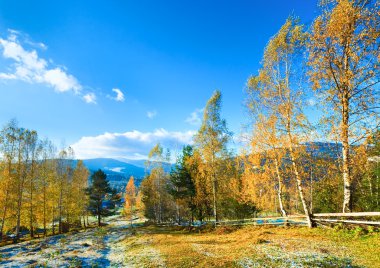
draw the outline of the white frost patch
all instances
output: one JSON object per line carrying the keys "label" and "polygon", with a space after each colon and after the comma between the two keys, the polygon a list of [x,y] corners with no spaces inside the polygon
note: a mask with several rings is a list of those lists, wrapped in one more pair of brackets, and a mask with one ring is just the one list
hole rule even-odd
{"label": "white frost patch", "polygon": [[208,257],[216,257],[216,255],[215,254],[204,250],[202,246],[203,245],[197,244],[192,244],[192,248],[197,252]]}
{"label": "white frost patch", "polygon": [[124,240],[128,232],[127,221],[112,217],[111,221],[118,224],[111,223],[109,226],[105,227],[106,233],[100,246],[96,244],[96,228],[90,229],[78,233],[52,236],[45,239],[38,239],[13,245],[6,246],[0,248],[0,267],[32,267],[36,266],[59,267],[116,267],[127,267],[122,258],[125,254],[125,248],[123,248],[121,241]]}

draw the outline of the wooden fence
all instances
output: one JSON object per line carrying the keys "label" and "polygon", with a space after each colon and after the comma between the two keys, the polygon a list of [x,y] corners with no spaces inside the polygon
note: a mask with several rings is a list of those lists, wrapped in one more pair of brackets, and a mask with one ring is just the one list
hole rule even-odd
{"label": "wooden fence", "polygon": [[[348,224],[361,225],[380,226],[380,212],[355,212],[353,213],[317,213],[312,215],[312,220],[315,222],[320,224],[325,223],[333,224],[340,223]],[[303,215],[292,215],[294,216],[282,217],[277,217],[255,218],[248,219],[234,220],[219,221],[216,225],[221,226],[230,225],[228,226],[239,225],[275,225],[279,226],[284,225],[307,225],[306,217]]]}
{"label": "wooden fence", "polygon": [[[380,226],[380,212],[355,212],[351,213],[321,213],[313,214],[312,218],[314,222],[321,223],[332,223],[330,224],[339,223],[352,224],[361,225],[365,225]],[[364,218],[365,220],[362,219]]]}
{"label": "wooden fence", "polygon": [[307,224],[306,219],[306,217],[302,215],[291,215],[293,216],[283,217],[275,217],[255,218],[245,219],[235,220],[231,220],[221,221],[217,222],[217,225],[219,226],[230,225],[228,226],[239,225],[278,225],[276,226],[285,225],[305,225]]}

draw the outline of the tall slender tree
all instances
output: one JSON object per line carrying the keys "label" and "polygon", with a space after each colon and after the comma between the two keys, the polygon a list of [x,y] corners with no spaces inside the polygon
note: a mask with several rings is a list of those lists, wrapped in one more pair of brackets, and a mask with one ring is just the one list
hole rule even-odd
{"label": "tall slender tree", "polygon": [[277,118],[273,115],[268,118],[262,115],[258,114],[255,119],[254,130],[251,140],[251,146],[254,157],[258,158],[258,165],[262,165],[262,161],[265,163],[263,169],[268,169],[267,175],[269,175],[269,180],[275,179],[276,183],[275,187],[277,191],[278,201],[279,206],[282,216],[286,217],[287,213],[285,209],[283,197],[284,185],[284,179],[281,171],[286,153],[285,149],[286,145],[286,140],[277,129],[278,125]]}
{"label": "tall slender tree", "polygon": [[169,203],[171,202],[170,197],[167,191],[169,176],[164,170],[164,166],[170,159],[170,154],[168,150],[165,155],[163,147],[159,144],[156,144],[151,150],[148,155],[148,161],[146,161],[147,169],[150,170],[150,174],[145,178],[142,184],[142,191],[144,195],[143,201],[147,210],[146,210],[150,215],[154,214],[155,221],[159,223],[163,222],[164,218],[167,218],[168,213]]}
{"label": "tall slender tree", "polygon": [[84,216],[86,215],[88,203],[88,196],[85,194],[88,187],[89,171],[84,165],[83,160],[78,160],[77,164],[73,172],[73,177],[72,182],[70,186],[71,197],[70,204],[70,209],[73,216],[74,220],[82,222],[83,217],[83,226],[86,227],[85,220]]}
{"label": "tall slender tree", "polygon": [[380,45],[380,5],[378,1],[362,0],[333,0],[322,2],[322,14],[316,18],[313,24],[309,47],[310,54],[309,59],[310,75],[313,86],[328,107],[327,112],[329,118],[337,123],[339,127],[337,133],[342,144],[342,170],[344,187],[343,212],[349,212],[352,208],[352,180],[350,166],[350,146],[356,143],[367,136],[379,126],[380,96],[380,59],[379,55]]}
{"label": "tall slender tree", "polygon": [[202,124],[198,132],[195,137],[195,146],[197,150],[199,150],[201,156],[204,164],[201,167],[202,172],[205,176],[206,180],[211,184],[212,193],[213,215],[215,219],[215,223],[219,222],[218,205],[218,188],[223,181],[223,172],[220,165],[224,159],[229,158],[229,154],[227,149],[227,145],[230,139],[231,134],[227,128],[226,121],[222,119],[220,114],[221,110],[221,92],[217,90],[208,101],[204,110],[204,112]]}
{"label": "tall slender tree", "polygon": [[253,113],[268,118],[275,118],[276,122],[276,131],[278,131],[280,136],[285,138],[284,143],[289,154],[293,172],[305,215],[307,219],[309,227],[312,227],[312,223],[309,206],[307,203],[303,187],[302,169],[297,157],[296,149],[298,148],[307,124],[306,118],[302,110],[303,105],[302,100],[303,85],[302,66],[299,65],[305,50],[305,43],[307,36],[302,25],[298,24],[298,19],[290,16],[275,36],[271,38],[265,50],[261,68],[258,75],[250,77],[248,84],[248,106]]}
{"label": "tall slender tree", "polygon": [[48,218],[53,217],[51,214],[52,209],[50,208],[54,206],[54,201],[53,196],[56,194],[51,190],[55,189],[56,167],[56,162],[54,159],[56,152],[55,148],[51,141],[45,139],[42,143],[42,155],[41,160],[38,171],[40,180],[40,188],[41,190],[40,195],[40,199],[42,202],[42,206],[39,206],[42,211],[42,222],[43,230],[45,237],[47,234],[47,228]]}
{"label": "tall slender tree", "polygon": [[125,214],[130,216],[130,223],[132,229],[133,227],[133,220],[136,203],[137,191],[134,181],[134,177],[132,176],[131,176],[127,184],[125,192],[125,199],[124,212]]}
{"label": "tall slender tree", "polygon": [[30,159],[29,162],[25,163],[26,167],[27,174],[26,175],[29,181],[28,193],[29,193],[28,201],[29,205],[29,227],[30,235],[33,239],[34,235],[34,229],[36,220],[35,213],[35,209],[36,205],[34,202],[35,196],[35,192],[37,177],[37,167],[39,155],[41,151],[41,144],[39,143],[38,136],[36,131],[29,131],[26,136],[26,144],[27,148],[26,153],[30,155],[25,158]]}
{"label": "tall slender tree", "polygon": [[3,170],[3,174],[1,182],[2,186],[0,190],[2,193],[1,211],[2,213],[1,218],[0,235],[0,239],[2,239],[7,218],[9,212],[12,195],[12,189],[13,187],[12,182],[15,178],[14,166],[13,163],[16,157],[18,124],[16,120],[12,119],[10,122],[5,125],[1,132],[0,141],[1,146],[0,148],[5,162],[5,166]]}

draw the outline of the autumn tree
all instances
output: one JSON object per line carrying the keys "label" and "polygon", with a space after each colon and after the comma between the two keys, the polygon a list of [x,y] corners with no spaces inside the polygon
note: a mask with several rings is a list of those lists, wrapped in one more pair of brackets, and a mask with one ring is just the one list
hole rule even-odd
{"label": "autumn tree", "polygon": [[87,205],[87,199],[83,197],[89,173],[80,160],[74,169],[73,164],[74,151],[70,148],[64,149],[57,157],[55,148],[50,140],[39,140],[37,131],[19,127],[17,121],[13,119],[3,127],[0,133],[0,150],[2,157],[0,161],[0,237],[2,238],[4,233],[13,232],[15,241],[28,232],[33,239],[37,229],[40,233],[42,228],[44,236],[48,234],[49,225],[52,225],[52,233],[55,234],[55,221],[59,220],[59,232],[63,232],[63,224],[68,231],[69,226],[76,223],[84,213],[84,209]]}
{"label": "autumn tree", "polygon": [[29,227],[30,235],[33,239],[34,233],[36,218],[35,212],[37,205],[33,202],[35,202],[36,191],[38,184],[38,180],[37,173],[39,157],[42,148],[38,138],[37,131],[31,131],[26,134],[26,146],[25,150],[27,162],[25,163],[26,167],[26,174],[28,181],[28,187],[27,192],[28,190],[29,220]]}
{"label": "autumn tree", "polygon": [[195,147],[199,152],[202,159],[201,172],[203,174],[204,178],[211,187],[212,195],[212,200],[213,214],[216,224],[219,220],[218,207],[219,189],[223,183],[223,178],[225,178],[223,169],[221,165],[225,159],[229,158],[227,147],[231,134],[227,128],[226,121],[220,117],[221,107],[221,92],[217,90],[208,101],[204,110],[202,124],[198,132],[195,137]]}
{"label": "autumn tree", "polygon": [[[264,179],[263,183],[267,183],[272,189],[276,189],[279,208],[282,216],[286,217],[287,215],[284,204],[284,195],[283,193],[286,186],[284,182],[284,175],[282,171],[286,154],[285,148],[286,144],[286,139],[280,131],[278,131],[278,120],[273,114],[268,118],[260,114],[253,114],[255,122],[254,123],[254,128],[250,142],[252,152],[250,156],[247,160],[249,160],[247,164],[250,166],[254,166],[254,168],[247,168],[257,180]],[[252,188],[246,187],[246,194],[249,194],[249,191],[262,191],[263,187],[250,187]],[[251,106],[258,106],[261,104],[255,104],[251,102]],[[273,192],[268,189],[268,193]]]}
{"label": "autumn tree", "polygon": [[303,28],[295,17],[289,17],[276,35],[272,37],[265,49],[261,68],[258,75],[250,77],[248,81],[248,108],[259,120],[262,116],[266,121],[275,120],[275,128],[276,132],[274,136],[284,138],[282,142],[285,146],[289,155],[295,180],[297,184],[298,191],[309,227],[313,226],[312,224],[309,207],[307,203],[303,187],[302,167],[299,160],[297,151],[304,135],[307,124],[306,118],[302,110],[303,105],[302,100],[303,84],[302,77],[302,66],[298,63],[302,62],[302,58],[305,47],[305,43],[307,36]]}
{"label": "autumn tree", "polygon": [[68,207],[67,198],[70,193],[68,189],[72,176],[72,170],[71,161],[73,158],[74,153],[71,147],[66,148],[62,149],[59,153],[57,160],[57,164],[56,166],[57,170],[56,175],[57,175],[58,199],[58,227],[59,233],[63,233],[67,227],[68,221],[66,217],[66,222],[64,222],[64,213],[68,217],[67,209]]}
{"label": "autumn tree", "polygon": [[73,171],[73,177],[72,181],[70,185],[71,199],[69,203],[70,205],[70,210],[72,214],[72,218],[76,221],[82,222],[83,218],[83,226],[86,227],[85,220],[85,216],[87,212],[87,208],[89,200],[86,194],[86,190],[88,187],[88,183],[89,173],[88,169],[84,165],[83,160],[78,160],[75,168]]}
{"label": "autumn tree", "polygon": [[370,194],[369,206],[372,211],[380,211],[380,128],[375,133],[368,138],[367,143],[369,148],[367,153],[369,157],[367,158],[368,164],[369,174],[368,186]]}
{"label": "autumn tree", "polygon": [[125,194],[125,200],[124,211],[125,215],[129,215],[130,217],[130,223],[132,229],[133,227],[133,219],[136,205],[137,189],[136,189],[133,176],[131,176],[126,187]]}
{"label": "autumn tree", "polygon": [[13,193],[13,180],[15,179],[15,175],[13,162],[15,161],[16,157],[17,135],[18,129],[18,125],[17,120],[13,119],[5,125],[1,132],[0,141],[0,147],[3,158],[4,165],[2,171],[0,192],[1,202],[0,201],[1,207],[1,217],[0,236],[0,240],[2,237],[6,223],[10,210],[11,201]]}
{"label": "autumn tree", "polygon": [[149,219],[153,219],[155,222],[160,223],[171,218],[172,214],[171,211],[173,208],[173,201],[168,192],[169,175],[164,171],[164,165],[169,161],[170,157],[169,151],[164,152],[164,150],[160,144],[156,144],[151,150],[148,155],[148,160],[146,161],[147,169],[149,172],[142,182],[141,187],[140,187],[143,195],[142,200],[145,207],[145,216]]}
{"label": "autumn tree", "polygon": [[193,152],[192,156],[187,159],[187,164],[192,167],[189,171],[191,176],[194,180],[195,194],[194,200],[193,200],[195,208],[195,217],[202,222],[204,221],[206,217],[213,215],[212,198],[210,192],[210,186],[209,188],[210,181],[206,179],[206,174],[204,173],[202,168],[203,162],[202,157],[199,151],[195,149]]}
{"label": "autumn tree", "polygon": [[378,84],[380,80],[379,64],[380,60],[379,52],[380,48],[380,14],[378,1],[360,0],[332,0],[330,1],[322,1],[322,14],[315,19],[312,29],[309,46],[309,55],[310,77],[314,88],[325,102],[328,118],[338,124],[337,134],[342,144],[342,170],[344,187],[343,212],[350,212],[352,208],[352,184],[350,147],[370,134],[379,124],[380,92]]}
{"label": "autumn tree", "polygon": [[56,195],[56,184],[55,184],[57,176],[56,171],[56,162],[55,160],[56,150],[52,142],[47,139],[42,141],[41,161],[40,161],[38,170],[39,184],[40,193],[39,194],[39,203],[43,205],[38,206],[39,208],[39,214],[42,218],[41,220],[43,228],[44,235],[47,236],[47,231],[48,221],[52,220],[51,221],[53,227],[54,225],[54,207],[55,205],[54,198]]}
{"label": "autumn tree", "polygon": [[[24,197],[26,189],[26,184],[30,175],[35,175],[30,173],[34,171],[29,168],[33,162],[32,155],[36,145],[37,139],[37,135],[36,131],[32,131],[24,128],[19,128],[17,132],[17,158],[16,171],[17,175],[15,181],[14,181],[16,189],[16,231],[16,240],[18,240],[20,236],[21,219],[23,206],[24,202],[25,202]],[[32,237],[33,235],[33,230],[30,230]],[[33,221],[30,221],[31,225],[32,225]],[[32,217],[32,215],[29,216]]]}

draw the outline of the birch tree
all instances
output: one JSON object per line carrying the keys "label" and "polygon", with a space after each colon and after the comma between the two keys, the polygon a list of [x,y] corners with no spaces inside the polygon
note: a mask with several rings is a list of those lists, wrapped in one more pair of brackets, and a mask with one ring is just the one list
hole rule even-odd
{"label": "birch tree", "polygon": [[168,189],[169,175],[164,171],[164,166],[170,159],[170,152],[167,150],[165,154],[163,147],[159,144],[156,144],[151,150],[148,155],[148,160],[146,163],[148,169],[150,169],[150,173],[144,180],[142,184],[142,190],[144,194],[143,201],[146,207],[146,211],[153,210],[155,221],[159,223],[163,222],[163,220],[168,218],[172,200],[167,190]]}
{"label": "birch tree", "polygon": [[309,207],[306,201],[304,190],[302,185],[303,181],[300,163],[297,158],[297,149],[302,140],[304,131],[307,124],[306,118],[302,110],[303,105],[302,100],[302,66],[298,63],[302,62],[303,53],[307,36],[303,28],[295,17],[290,17],[271,40],[269,42],[265,49],[261,68],[258,75],[250,77],[248,81],[248,109],[255,115],[259,115],[268,119],[275,118],[276,122],[275,130],[280,134],[277,135],[285,138],[284,143],[289,155],[295,180],[297,184],[298,192],[309,227],[312,227],[312,224]]}
{"label": "birch tree", "polygon": [[[267,174],[271,178],[266,182],[271,185],[270,181],[274,177],[276,192],[277,190],[278,203],[281,214],[285,217],[287,216],[287,212],[286,212],[283,199],[284,181],[283,175],[281,171],[284,158],[286,155],[285,149],[286,144],[283,142],[286,140],[276,128],[278,123],[276,118],[272,115],[270,118],[266,118],[262,115],[256,115],[256,120],[251,140],[251,144],[252,152],[258,160],[258,165],[261,165],[261,162],[265,162],[263,168],[268,170]],[[258,103],[254,106],[260,105]]]}
{"label": "birch tree", "polygon": [[218,213],[218,204],[219,184],[223,183],[223,172],[220,165],[222,161],[229,156],[227,148],[227,144],[229,141],[231,134],[227,128],[226,121],[222,119],[220,114],[221,110],[221,92],[217,90],[208,101],[204,110],[202,124],[198,132],[195,137],[195,146],[201,155],[203,164],[200,167],[205,179],[210,183],[212,191],[212,200],[213,214],[216,224],[219,220]]}
{"label": "birch tree", "polygon": [[136,199],[137,195],[136,187],[134,183],[134,179],[133,176],[131,176],[127,184],[125,192],[125,199],[124,212],[125,214],[130,216],[130,223],[132,229],[133,227],[133,220],[136,203]]}
{"label": "birch tree", "polygon": [[342,170],[344,189],[343,212],[350,212],[352,208],[352,179],[350,167],[350,146],[356,143],[367,136],[379,126],[380,92],[379,84],[380,80],[379,66],[380,62],[380,14],[378,1],[362,0],[332,0],[330,1],[322,1],[322,14],[316,18],[313,24],[310,39],[309,48],[310,54],[309,58],[310,76],[314,88],[319,94],[328,108],[327,113],[331,120],[334,116],[338,123],[338,136],[343,146],[342,151]]}
{"label": "birch tree", "polygon": [[55,204],[53,196],[56,196],[52,189],[55,189],[56,167],[56,161],[54,160],[55,154],[55,148],[51,141],[45,139],[42,143],[41,161],[39,167],[38,171],[40,180],[40,188],[41,190],[40,195],[40,199],[42,203],[42,206],[40,206],[40,215],[42,215],[42,223],[44,235],[45,237],[47,234],[47,224],[49,219],[55,217],[52,212]]}
{"label": "birch tree", "polygon": [[17,134],[18,129],[18,125],[17,120],[13,119],[5,125],[1,132],[0,141],[1,146],[0,148],[3,155],[3,159],[5,166],[3,167],[3,171],[1,179],[1,186],[2,198],[0,203],[1,205],[1,214],[0,239],[1,239],[4,232],[4,229],[10,208],[10,203],[12,196],[12,189],[13,187],[12,182],[15,178],[13,162],[15,161],[16,156]]}

